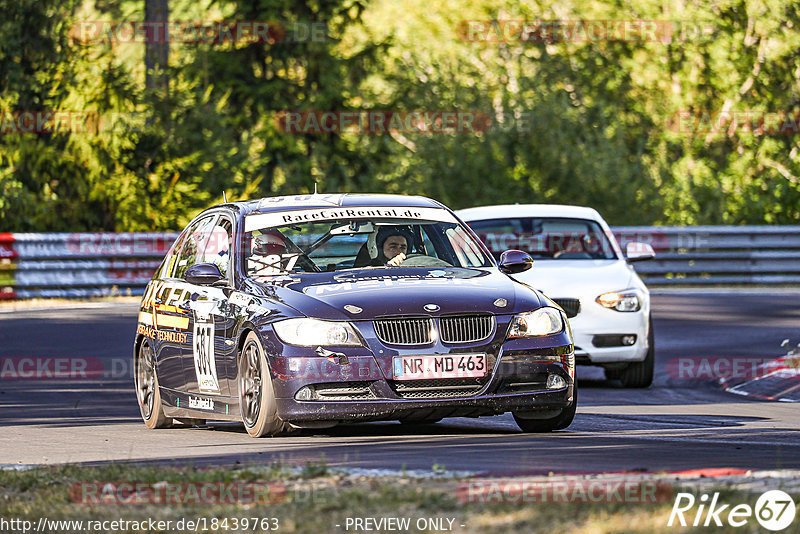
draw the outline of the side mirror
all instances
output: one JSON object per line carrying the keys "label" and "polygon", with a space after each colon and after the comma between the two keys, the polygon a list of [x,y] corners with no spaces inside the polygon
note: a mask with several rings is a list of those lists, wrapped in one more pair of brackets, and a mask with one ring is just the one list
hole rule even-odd
{"label": "side mirror", "polygon": [[500,255],[499,267],[501,271],[507,274],[513,274],[520,273],[529,269],[533,266],[533,260],[528,253],[520,250],[507,250]]}
{"label": "side mirror", "polygon": [[649,244],[638,242],[631,242],[626,245],[626,259],[627,263],[632,263],[642,261],[650,260],[655,257],[655,253],[651,245]]}
{"label": "side mirror", "polygon": [[224,281],[225,279],[217,265],[212,263],[200,263],[190,266],[186,271],[184,277],[187,282],[195,285],[208,286],[220,281]]}

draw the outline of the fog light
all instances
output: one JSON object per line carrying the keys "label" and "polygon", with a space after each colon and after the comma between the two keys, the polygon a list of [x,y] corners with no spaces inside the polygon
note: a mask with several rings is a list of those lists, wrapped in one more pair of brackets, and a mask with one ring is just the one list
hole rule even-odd
{"label": "fog light", "polygon": [[313,396],[313,392],[311,388],[307,386],[304,386],[296,393],[295,398],[298,400],[305,401],[312,400]]}
{"label": "fog light", "polygon": [[623,345],[628,346],[632,345],[634,344],[636,340],[636,336],[632,335],[626,335],[621,337],[621,341]]}
{"label": "fog light", "polygon": [[560,375],[550,374],[547,379],[546,386],[547,389],[560,389],[566,387],[566,382]]}

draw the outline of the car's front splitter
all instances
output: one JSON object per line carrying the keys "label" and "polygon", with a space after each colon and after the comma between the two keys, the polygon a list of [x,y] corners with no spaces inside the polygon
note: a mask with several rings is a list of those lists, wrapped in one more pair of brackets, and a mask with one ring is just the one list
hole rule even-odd
{"label": "car's front splitter", "polygon": [[411,399],[384,399],[353,401],[313,401],[303,402],[292,399],[277,399],[278,414],[282,419],[290,422],[323,421],[349,422],[411,418],[423,413],[433,417],[463,417],[500,414],[511,411],[542,411],[563,409],[571,404],[573,396],[573,385],[557,390],[553,390],[530,393],[498,395],[494,394],[463,398],[409,400]]}

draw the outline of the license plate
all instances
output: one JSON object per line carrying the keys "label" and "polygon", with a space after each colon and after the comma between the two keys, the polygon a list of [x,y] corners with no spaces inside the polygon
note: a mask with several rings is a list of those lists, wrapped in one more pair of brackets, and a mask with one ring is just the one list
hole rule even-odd
{"label": "license plate", "polygon": [[448,378],[481,378],[488,374],[486,354],[450,354],[444,355],[398,356],[393,358],[393,375],[395,380],[410,380]]}

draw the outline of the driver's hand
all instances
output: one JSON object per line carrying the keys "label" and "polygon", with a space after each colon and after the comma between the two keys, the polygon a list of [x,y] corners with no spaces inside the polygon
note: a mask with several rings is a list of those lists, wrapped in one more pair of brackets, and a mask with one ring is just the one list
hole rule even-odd
{"label": "driver's hand", "polygon": [[399,254],[387,262],[387,265],[393,266],[397,266],[401,264],[406,258],[406,255],[403,253],[399,253]]}

